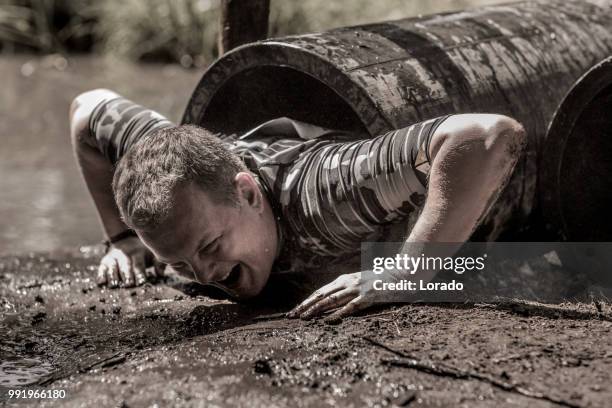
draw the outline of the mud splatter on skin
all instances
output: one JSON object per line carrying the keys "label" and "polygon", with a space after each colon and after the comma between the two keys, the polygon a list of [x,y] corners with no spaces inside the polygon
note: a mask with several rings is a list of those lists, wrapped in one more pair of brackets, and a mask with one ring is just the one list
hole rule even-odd
{"label": "mud splatter on skin", "polygon": [[600,304],[597,310],[590,304],[560,305],[567,313],[552,313],[540,307],[477,307],[450,305],[410,305],[374,311],[365,316],[349,318],[332,327],[320,321],[286,320],[274,314],[289,308],[239,304],[179,292],[176,279],[134,289],[107,290],[96,287],[92,279],[98,258],[95,253],[66,252],[0,258],[0,350],[3,361],[28,362],[39,371],[25,374],[47,387],[65,389],[71,405],[162,405],[187,406],[204,402],[226,406],[320,406],[327,403],[343,406],[389,406],[406,402],[412,406],[428,405],[441,406],[552,406],[543,401],[500,390],[478,380],[462,380],[437,376],[416,370],[382,364],[394,355],[364,339],[370,338],[417,359],[487,376],[581,406],[605,406],[612,396],[610,373],[612,369],[612,323],[596,318],[600,313],[611,314],[610,304]]}

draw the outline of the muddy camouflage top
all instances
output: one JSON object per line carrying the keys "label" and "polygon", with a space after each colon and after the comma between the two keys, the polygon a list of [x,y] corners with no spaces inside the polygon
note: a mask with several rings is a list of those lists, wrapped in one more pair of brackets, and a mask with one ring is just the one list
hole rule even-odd
{"label": "muddy camouflage top", "polygon": [[[429,143],[434,130],[447,116],[423,122],[373,138],[319,127],[286,118],[280,118],[267,122],[244,134],[224,136],[230,150],[242,157],[249,169],[258,176],[259,182],[275,211],[281,246],[273,273],[310,270],[359,254],[362,241],[379,241],[387,225],[405,220],[423,205],[430,166]],[[161,115],[122,98],[101,102],[93,112],[89,125],[91,134],[95,136],[100,150],[114,165],[133,143],[150,131],[175,125]]]}

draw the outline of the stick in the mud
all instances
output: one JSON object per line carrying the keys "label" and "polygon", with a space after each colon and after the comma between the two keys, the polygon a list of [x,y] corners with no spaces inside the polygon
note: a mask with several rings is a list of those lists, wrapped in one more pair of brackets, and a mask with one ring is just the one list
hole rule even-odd
{"label": "stick in the mud", "polygon": [[393,359],[383,359],[382,363],[392,366],[411,368],[430,374],[438,376],[467,380],[473,379],[485,382],[504,391],[516,393],[531,398],[543,400],[566,407],[575,408],[580,408],[580,405],[575,404],[559,398],[549,396],[542,393],[529,390],[516,385],[497,380],[487,375],[475,372],[456,369],[435,364],[431,362],[424,362],[409,358],[397,358]]}
{"label": "stick in the mud", "polygon": [[562,399],[552,397],[520,387],[514,384],[507,383],[496,379],[488,375],[475,372],[462,370],[451,367],[444,366],[428,361],[421,361],[402,352],[394,349],[384,344],[369,337],[361,337],[371,344],[397,355],[400,358],[392,359],[383,359],[382,363],[392,366],[411,368],[430,374],[440,376],[466,380],[474,379],[488,383],[493,386],[508,392],[513,392],[528,397],[543,400],[567,407],[575,408],[579,408],[580,406]]}
{"label": "stick in the mud", "polygon": [[281,312],[277,313],[267,314],[255,316],[252,320],[257,321],[261,321],[274,320],[286,318],[286,312]]}
{"label": "stick in the mud", "polygon": [[[126,354],[121,352],[117,352],[103,358],[97,360],[91,363],[79,367],[77,371],[80,373],[84,373],[88,372],[93,369],[98,367],[102,368],[109,367],[122,363],[126,360]],[[65,372],[63,373],[53,373],[50,375],[39,380],[36,384],[42,386],[46,386],[56,381],[65,378],[73,373]]]}
{"label": "stick in the mud", "polygon": [[596,304],[596,310],[578,310],[565,308],[552,305],[544,304],[516,299],[503,299],[496,303],[480,303],[474,304],[475,307],[488,308],[507,311],[513,313],[520,314],[533,315],[545,317],[562,318],[578,320],[599,320],[612,321],[612,316],[605,313],[602,306]]}
{"label": "stick in the mud", "polygon": [[408,359],[415,359],[416,361],[416,357],[408,355],[403,352],[394,349],[378,341],[366,336],[361,337],[371,344],[378,347],[390,352],[400,357]]}

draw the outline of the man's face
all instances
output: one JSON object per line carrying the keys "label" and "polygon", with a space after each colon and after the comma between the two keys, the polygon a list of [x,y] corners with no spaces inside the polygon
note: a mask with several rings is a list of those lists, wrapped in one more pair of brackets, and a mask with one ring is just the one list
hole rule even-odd
{"label": "man's face", "polygon": [[238,205],[234,206],[216,203],[203,190],[193,183],[180,187],[175,193],[175,205],[166,221],[158,228],[150,232],[139,232],[139,236],[159,260],[167,264],[182,276],[203,284],[211,284],[220,288],[237,298],[247,298],[258,294],[267,282],[277,249],[277,236],[275,220],[270,207],[252,176],[247,173],[239,173],[235,180],[238,193]]}

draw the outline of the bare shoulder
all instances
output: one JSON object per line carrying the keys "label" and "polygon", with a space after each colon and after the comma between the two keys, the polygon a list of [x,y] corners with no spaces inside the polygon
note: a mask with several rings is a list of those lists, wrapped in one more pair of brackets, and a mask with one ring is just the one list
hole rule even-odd
{"label": "bare shoulder", "polygon": [[499,114],[481,113],[471,113],[467,114],[461,114],[451,115],[440,124],[432,136],[430,147],[430,156],[434,157],[444,142],[448,141],[454,143],[468,143],[471,141],[486,141],[490,143],[496,142],[506,143],[523,144],[525,139],[525,132],[523,127],[520,122],[511,117]]}
{"label": "bare shoulder", "polygon": [[467,114],[460,114],[452,115],[442,122],[435,133],[446,134],[469,133],[476,133],[480,134],[487,133],[495,133],[502,132],[507,129],[509,130],[522,127],[518,121],[508,116],[499,114],[479,113],[471,113]]}
{"label": "bare shoulder", "polygon": [[94,109],[97,104],[103,100],[119,97],[120,95],[109,89],[100,88],[83,92],[77,95],[73,100],[70,109],[71,117],[78,114],[82,115],[83,113],[90,112]]}
{"label": "bare shoulder", "polygon": [[120,95],[113,91],[101,88],[88,91],[78,94],[73,100],[70,106],[70,110],[69,114],[70,120],[70,128],[73,142],[78,143],[85,143],[90,144],[88,127],[90,115],[98,104],[102,101],[119,97]]}

